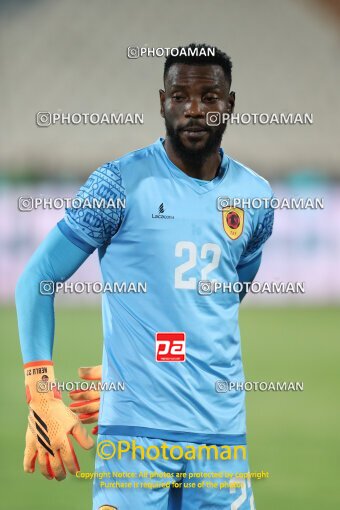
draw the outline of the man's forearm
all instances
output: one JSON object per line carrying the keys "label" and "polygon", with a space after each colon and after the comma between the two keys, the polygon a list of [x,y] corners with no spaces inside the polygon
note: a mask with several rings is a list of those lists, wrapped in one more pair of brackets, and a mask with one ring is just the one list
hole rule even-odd
{"label": "man's forearm", "polygon": [[48,285],[43,288],[42,282],[51,282],[50,287],[54,289],[55,282],[66,281],[79,267],[85,261],[89,254],[73,244],[63,235],[57,225],[43,241],[28,263],[16,286],[16,302],[20,342],[24,363],[37,360],[46,360],[51,359],[52,355],[54,332],[54,290],[48,293]]}

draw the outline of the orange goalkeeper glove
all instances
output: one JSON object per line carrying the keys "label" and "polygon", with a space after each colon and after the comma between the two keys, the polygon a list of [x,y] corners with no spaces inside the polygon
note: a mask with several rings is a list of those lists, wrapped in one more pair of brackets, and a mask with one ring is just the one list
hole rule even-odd
{"label": "orange goalkeeper glove", "polygon": [[[100,402],[100,392],[96,389],[73,390],[69,394],[70,398],[76,402],[70,404],[70,409],[78,415],[82,423],[87,424],[94,423],[98,421]],[[86,381],[101,381],[102,377],[102,365],[90,367],[82,367],[78,369],[78,374],[80,378]],[[91,430],[93,434],[98,434],[98,425]]]}
{"label": "orange goalkeeper glove", "polygon": [[62,402],[60,392],[52,385],[55,383],[53,361],[36,361],[24,365],[27,402],[29,406],[28,426],[26,434],[26,446],[24,456],[24,472],[34,473],[37,457],[41,472],[46,478],[51,479],[63,480],[66,476],[66,468],[73,474],[80,470],[76,455],[68,435],[72,435],[84,449],[90,449],[93,445],[93,440],[88,435],[77,416]]}

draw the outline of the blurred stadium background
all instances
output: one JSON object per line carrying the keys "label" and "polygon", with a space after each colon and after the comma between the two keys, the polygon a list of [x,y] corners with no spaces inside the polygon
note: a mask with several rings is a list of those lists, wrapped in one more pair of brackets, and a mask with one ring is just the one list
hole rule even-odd
{"label": "blurred stadium background", "polygon": [[[231,56],[234,64],[233,79],[237,112],[312,112],[315,124],[290,126],[236,125],[229,126],[222,145],[227,153],[269,179],[277,196],[323,197],[324,210],[276,210],[274,234],[266,247],[257,281],[304,281],[305,295],[259,295],[246,297],[240,315],[247,380],[304,380],[304,393],[251,393],[247,395],[251,469],[270,471],[270,479],[253,483],[257,510],[340,508],[340,497],[337,489],[339,406],[335,388],[338,381],[340,276],[340,163],[339,152],[340,73],[339,54],[340,1],[336,0],[256,0],[198,2],[193,0],[166,2],[128,0],[124,2],[77,0],[0,0],[1,63],[2,67],[0,179],[0,290],[2,385],[6,390],[3,400],[2,463],[3,506],[18,509],[91,509],[91,483],[72,478],[60,485],[21,473],[26,414],[13,296],[16,280],[36,246],[63,215],[63,210],[18,211],[18,196],[71,197],[93,169],[129,151],[148,145],[165,132],[159,112],[158,89],[162,87],[163,58],[127,59],[127,46],[170,47],[197,41],[215,44]],[[57,296],[55,359],[59,380],[75,380],[77,366],[99,363],[101,351],[100,299],[98,295]],[[38,111],[65,112],[144,113],[144,125],[91,125],[36,127],[35,116]],[[98,280],[99,274],[95,255],[72,278],[80,281]],[[93,470],[93,455],[79,452],[82,470]]]}

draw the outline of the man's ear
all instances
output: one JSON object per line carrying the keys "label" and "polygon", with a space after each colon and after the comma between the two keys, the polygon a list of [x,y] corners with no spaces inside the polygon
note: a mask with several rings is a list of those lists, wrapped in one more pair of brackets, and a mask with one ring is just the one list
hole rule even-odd
{"label": "man's ear", "polygon": [[160,104],[160,113],[163,118],[164,118],[164,111],[165,95],[165,91],[161,89],[159,90]]}
{"label": "man's ear", "polygon": [[229,93],[228,102],[228,113],[233,113],[235,105],[236,97],[234,90]]}

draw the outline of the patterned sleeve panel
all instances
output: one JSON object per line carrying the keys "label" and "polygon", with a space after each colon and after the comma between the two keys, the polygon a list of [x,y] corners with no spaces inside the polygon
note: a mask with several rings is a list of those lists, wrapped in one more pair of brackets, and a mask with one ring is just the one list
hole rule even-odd
{"label": "patterned sleeve panel", "polygon": [[75,235],[79,237],[91,246],[97,248],[109,243],[111,239],[117,232],[123,220],[125,208],[124,207],[126,198],[121,176],[120,171],[114,163],[107,163],[92,173],[86,182],[80,189],[76,196],[76,206],[66,209],[65,222]]}
{"label": "patterned sleeve panel", "polygon": [[249,241],[243,253],[240,261],[240,265],[247,264],[258,256],[261,252],[264,244],[272,234],[274,219],[274,211],[271,207],[270,209],[264,210],[261,215],[258,223],[256,227],[253,235]]}

